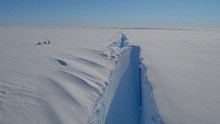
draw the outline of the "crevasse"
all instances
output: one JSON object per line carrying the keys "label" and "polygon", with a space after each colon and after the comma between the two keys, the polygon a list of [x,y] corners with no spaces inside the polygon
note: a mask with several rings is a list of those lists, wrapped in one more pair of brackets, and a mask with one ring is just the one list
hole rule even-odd
{"label": "crevasse", "polygon": [[147,68],[143,63],[140,58],[140,46],[128,45],[127,39],[125,35],[122,33],[118,40],[114,42],[107,48],[106,53],[109,59],[113,59],[115,62],[115,66],[109,75],[108,81],[104,91],[100,96],[93,110],[88,123],[91,124],[119,124],[124,123],[128,124],[128,123],[132,124],[136,123],[145,124],[162,124],[163,122],[159,114],[154,100],[152,91],[153,89],[148,79],[146,74]]}

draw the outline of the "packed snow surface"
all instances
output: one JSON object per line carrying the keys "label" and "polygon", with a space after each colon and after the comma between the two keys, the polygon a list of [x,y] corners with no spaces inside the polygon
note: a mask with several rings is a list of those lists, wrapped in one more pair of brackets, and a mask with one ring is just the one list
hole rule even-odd
{"label": "packed snow surface", "polygon": [[[104,91],[109,82],[109,75],[114,68],[117,57],[121,50],[118,50],[119,53],[108,53],[108,48],[105,53],[106,48],[100,47],[97,42],[98,40],[107,41],[110,39],[107,35],[98,34],[98,32],[93,33],[93,30],[89,30],[90,35],[86,35],[88,32],[83,30],[65,30],[47,29],[43,30],[39,29],[27,29],[20,28],[12,29],[1,29],[1,34],[0,65],[0,124],[22,124],[26,123],[31,124],[57,124],[68,124],[73,123],[78,124],[82,123],[87,124],[100,96]],[[51,39],[51,44],[34,45],[39,41],[41,41],[46,38]]]}
{"label": "packed snow surface", "polygon": [[[220,40],[219,31],[195,30],[148,30],[126,29],[78,29],[38,28],[0,28],[0,124],[36,124],[41,123],[45,124],[94,123],[105,123],[103,119],[107,118],[106,123],[122,121],[124,117],[130,117],[134,114],[132,122],[145,122],[160,123],[159,114],[165,124],[218,124],[220,121],[220,75]],[[136,63],[137,59],[130,61],[131,49],[132,44],[141,46],[141,57],[143,57],[143,62],[140,66],[139,74],[141,81],[141,93],[137,90],[136,94],[129,93],[127,97],[125,91],[130,88],[122,90],[127,80],[135,80],[133,67],[130,62]],[[137,98],[137,102],[133,104],[123,103],[134,107],[128,109],[128,113],[125,113],[122,99],[129,101],[140,95],[142,94],[141,98]],[[120,32],[124,32],[129,40],[130,46],[123,42],[114,42],[120,40],[119,37],[115,37]],[[43,41],[47,38],[52,44],[34,45],[40,41]],[[114,117],[114,113],[119,105],[121,110],[119,114],[121,118]],[[129,81],[127,86],[135,85]],[[156,106],[152,100],[150,96],[155,99]],[[140,116],[135,114],[141,111]],[[140,104],[142,108],[136,109]],[[132,93],[136,89],[130,89]],[[117,105],[117,98],[120,104]],[[125,76],[129,74],[133,76]],[[151,113],[148,109],[152,109]]]}
{"label": "packed snow surface", "polygon": [[220,56],[220,31],[194,30],[125,30],[126,34],[129,40],[135,44],[140,45],[144,63],[147,65],[147,76],[153,87],[153,94],[160,114],[165,124],[219,124],[220,120]]}

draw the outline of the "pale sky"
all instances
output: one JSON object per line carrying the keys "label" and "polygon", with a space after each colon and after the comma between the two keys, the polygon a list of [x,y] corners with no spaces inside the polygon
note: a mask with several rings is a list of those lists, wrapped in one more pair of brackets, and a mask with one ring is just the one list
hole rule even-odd
{"label": "pale sky", "polygon": [[0,0],[0,26],[52,26],[83,27],[118,27],[116,28],[125,27],[137,27],[160,28],[186,28],[203,27],[220,28],[220,0]]}

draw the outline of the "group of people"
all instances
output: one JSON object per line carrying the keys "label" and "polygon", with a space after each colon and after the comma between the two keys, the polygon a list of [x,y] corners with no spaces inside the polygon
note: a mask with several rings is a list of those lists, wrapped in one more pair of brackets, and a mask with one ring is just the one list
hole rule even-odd
{"label": "group of people", "polygon": [[34,45],[41,45],[46,44],[50,44],[52,42],[49,40],[47,41],[40,42],[40,41]]}

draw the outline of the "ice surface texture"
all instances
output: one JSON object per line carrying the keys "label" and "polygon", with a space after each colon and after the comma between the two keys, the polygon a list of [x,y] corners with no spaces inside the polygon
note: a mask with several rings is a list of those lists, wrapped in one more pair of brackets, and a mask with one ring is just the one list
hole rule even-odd
{"label": "ice surface texture", "polygon": [[[127,39],[125,35],[121,33],[121,36],[118,41],[115,42],[109,46],[109,52],[108,56],[117,56],[111,58],[117,58],[116,64],[114,69],[110,75],[109,79],[108,84],[105,91],[98,101],[90,121],[88,123],[95,124],[103,124],[105,121],[105,124],[119,124],[123,123],[130,124],[161,124],[163,123],[158,113],[157,107],[156,107],[152,93],[152,89],[151,85],[146,76],[146,68],[141,61],[140,56],[140,46],[128,45]],[[114,54],[119,52],[121,52],[120,54]]]}
{"label": "ice surface texture", "polygon": [[[151,30],[123,29],[127,36],[129,40],[129,46],[122,47],[124,43],[120,45],[118,41],[114,47],[107,46],[112,43],[120,40],[121,36],[111,38],[122,29],[87,29],[25,28],[0,28],[1,46],[0,55],[0,123],[5,124],[13,123],[20,124],[36,124],[40,123],[47,124],[58,124],[63,123],[68,124],[77,123],[75,124],[87,123],[95,113],[94,107],[99,105],[101,106],[96,108],[102,108],[102,104],[97,104],[99,100],[102,103],[110,103],[100,99],[103,93],[108,92],[110,76],[115,77],[121,77],[120,81],[127,80],[125,74],[129,75],[130,61],[126,61],[128,66],[127,69],[121,69],[126,72],[121,76],[117,75],[115,67],[122,62],[117,61],[125,57],[125,53],[131,55],[132,50],[130,46],[133,44],[141,46],[141,54],[145,67],[141,68],[143,75],[147,81],[143,81],[145,85],[141,88],[147,88],[146,93],[142,93],[142,102],[146,100],[145,107],[141,104],[142,115],[145,114],[141,121],[145,122],[150,121],[159,122],[157,108],[164,122],[168,124],[177,124],[181,123],[192,124],[219,124],[220,120],[220,94],[219,90],[220,70],[220,52],[219,31],[191,30]],[[114,97],[107,100],[112,101],[108,108],[110,113],[104,112],[99,112],[107,114],[98,117],[105,118],[114,110],[114,104],[120,93],[126,91],[120,90],[127,83],[121,82],[115,92]],[[51,45],[33,45],[46,37],[51,40]],[[157,107],[152,104],[154,100],[149,96],[154,96]],[[143,99],[144,95],[150,99]],[[128,100],[136,97],[132,97],[125,99]],[[150,81],[152,86],[148,86]],[[126,58],[132,58],[130,55]],[[146,105],[147,102],[152,105]],[[96,109],[102,111],[104,109]],[[122,111],[117,114],[124,113]],[[143,112],[148,110],[148,113]],[[129,79],[134,77],[130,76]],[[155,110],[154,113],[151,109]]]}

